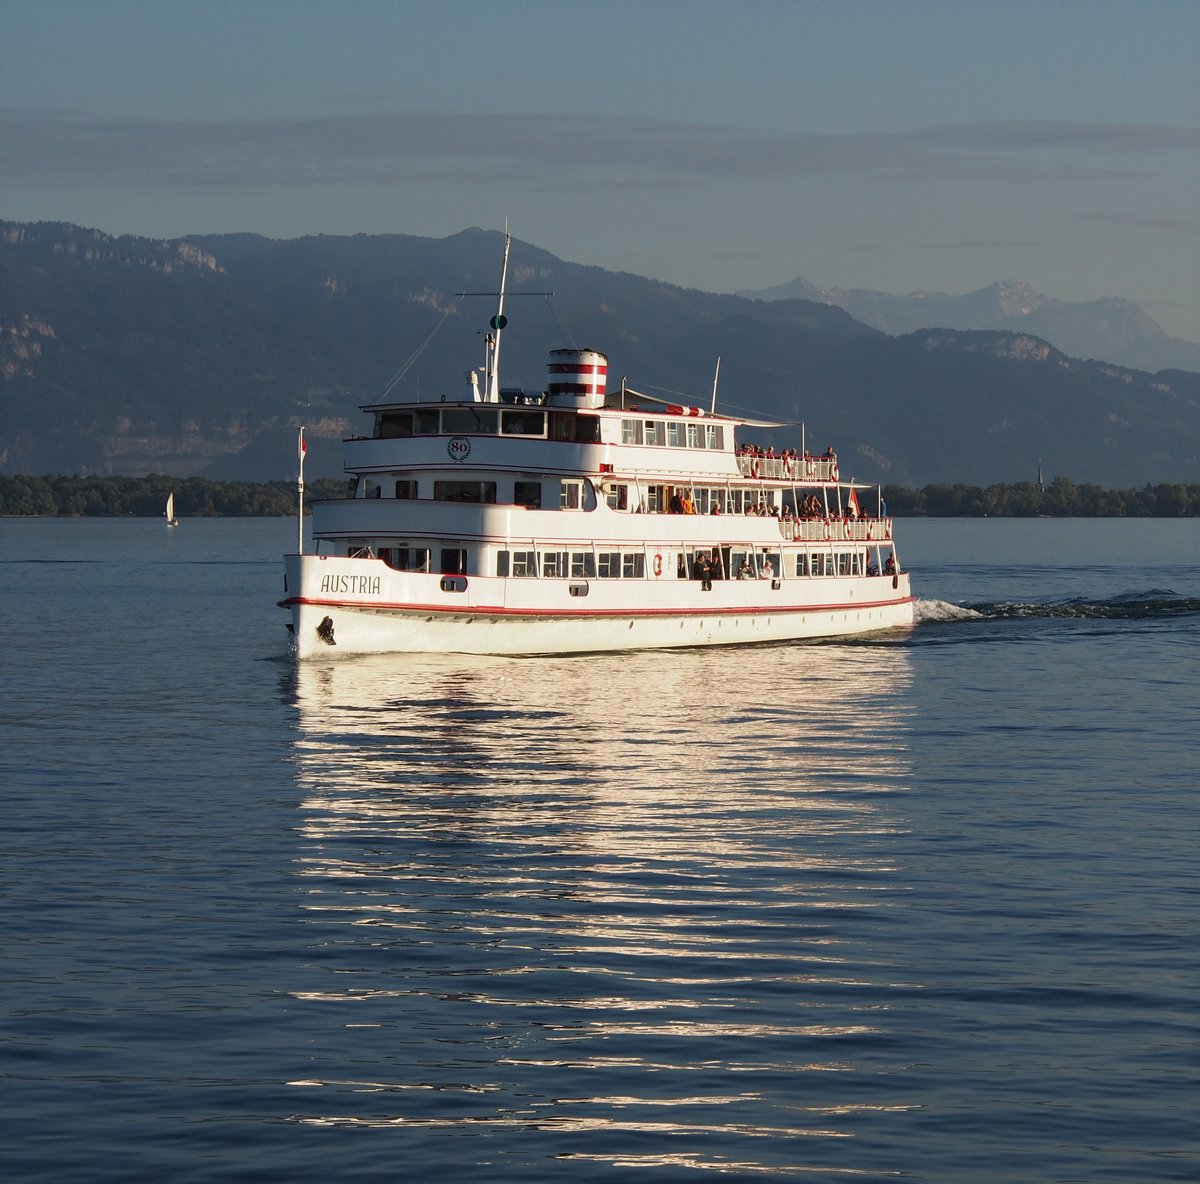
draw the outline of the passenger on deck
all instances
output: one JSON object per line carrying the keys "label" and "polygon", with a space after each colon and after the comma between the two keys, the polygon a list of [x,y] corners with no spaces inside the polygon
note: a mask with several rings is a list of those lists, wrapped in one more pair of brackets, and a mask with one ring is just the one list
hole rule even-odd
{"label": "passenger on deck", "polygon": [[694,578],[700,579],[702,583],[702,591],[711,591],[712,569],[712,562],[707,552],[702,552],[697,555],[694,566]]}
{"label": "passenger on deck", "polygon": [[739,567],[738,576],[738,580],[749,579],[753,579],[755,575],[753,567],[749,559],[744,559]]}
{"label": "passenger on deck", "polygon": [[897,567],[894,553],[890,553],[885,563],[884,570],[884,575],[894,575],[897,571]]}
{"label": "passenger on deck", "polygon": [[678,490],[673,492],[668,504],[668,513],[675,514],[683,514],[685,511],[683,505],[683,500]]}
{"label": "passenger on deck", "polygon": [[682,513],[694,515],[696,512],[695,504],[689,492],[685,492],[681,500],[683,509]]}
{"label": "passenger on deck", "polygon": [[775,574],[773,566],[769,558],[763,561],[760,573],[761,578],[765,579],[769,579],[773,578]]}

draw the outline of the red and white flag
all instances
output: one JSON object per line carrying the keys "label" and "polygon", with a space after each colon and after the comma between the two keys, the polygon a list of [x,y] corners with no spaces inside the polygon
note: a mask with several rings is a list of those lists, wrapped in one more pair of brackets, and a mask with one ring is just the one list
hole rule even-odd
{"label": "red and white flag", "polygon": [[861,517],[861,512],[855,488],[851,488],[848,497],[848,503],[855,517]]}

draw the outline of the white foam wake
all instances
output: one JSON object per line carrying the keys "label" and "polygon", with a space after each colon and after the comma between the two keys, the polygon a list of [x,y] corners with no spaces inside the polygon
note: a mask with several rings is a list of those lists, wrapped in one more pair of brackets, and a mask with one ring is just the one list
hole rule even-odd
{"label": "white foam wake", "polygon": [[917,623],[940,621],[984,619],[984,613],[944,601],[919,599],[915,606],[915,619]]}

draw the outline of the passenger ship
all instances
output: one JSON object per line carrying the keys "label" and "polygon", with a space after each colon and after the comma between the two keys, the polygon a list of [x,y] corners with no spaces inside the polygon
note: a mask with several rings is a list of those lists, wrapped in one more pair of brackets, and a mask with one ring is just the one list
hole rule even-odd
{"label": "passenger ship", "polygon": [[303,433],[300,442],[300,553],[285,556],[285,607],[297,657],[370,652],[447,652],[524,655],[752,643],[833,637],[911,626],[915,612],[909,577],[900,567],[890,518],[861,505],[868,487],[840,479],[838,458],[737,446],[739,427],[783,427],[714,412],[698,408],[665,402],[629,389],[608,390],[606,355],[590,349],[551,349],[547,384],[539,391],[501,387],[499,365],[509,241],[506,237],[498,310],[487,333],[483,375],[473,370],[459,398],[367,404],[373,434],[344,440],[345,469],[352,477],[349,497],[313,503],[310,554],[303,546]]}

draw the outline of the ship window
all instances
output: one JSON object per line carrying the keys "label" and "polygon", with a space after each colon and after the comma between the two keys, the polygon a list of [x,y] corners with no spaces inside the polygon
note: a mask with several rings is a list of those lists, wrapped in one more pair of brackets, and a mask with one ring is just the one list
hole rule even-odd
{"label": "ship window", "polygon": [[439,413],[437,409],[417,410],[414,414],[414,425],[413,430],[414,434],[427,435],[436,435],[439,431]]}
{"label": "ship window", "polygon": [[591,552],[572,552],[570,556],[570,576],[575,577],[589,577],[594,578],[596,574],[596,567],[595,558]]}
{"label": "ship window", "polygon": [[441,548],[440,574],[459,575],[466,573],[466,550],[461,548]]}
{"label": "ship window", "polygon": [[397,480],[395,488],[395,496],[397,499],[414,500],[418,497],[417,488],[417,482],[414,480]]}
{"label": "ship window", "polygon": [[382,485],[377,481],[369,478],[364,481],[364,490],[363,497],[370,499],[377,499],[382,497]]}
{"label": "ship window", "polygon": [[622,578],[643,578],[645,574],[645,556],[642,552],[622,554]]}
{"label": "ship window", "polygon": [[646,488],[646,510],[650,513],[662,513],[666,504],[666,499],[664,495],[664,487],[660,485],[652,485]]}
{"label": "ship window", "polygon": [[702,425],[695,423],[689,423],[686,425],[687,433],[687,447],[697,449],[703,447],[703,438]]}
{"label": "ship window", "polygon": [[664,440],[663,424],[659,421],[650,420],[652,421],[645,421],[644,430],[644,440],[647,445],[661,445]]}
{"label": "ship window", "polygon": [[666,442],[669,447],[685,447],[685,434],[684,429],[686,425],[679,422],[667,422],[665,426],[666,428]]}
{"label": "ship window", "polygon": [[802,577],[809,575],[807,554],[802,553],[798,553],[795,558],[795,576]]}
{"label": "ship window", "polygon": [[504,435],[544,436],[546,429],[546,417],[543,411],[503,410],[501,417],[501,430]]}
{"label": "ship window", "polygon": [[560,486],[560,509],[572,509],[577,510],[582,508],[583,494],[583,482],[574,480],[563,480]]}
{"label": "ship window", "polygon": [[539,509],[541,505],[541,481],[515,481],[514,486],[514,503],[530,509]]}
{"label": "ship window", "polygon": [[400,546],[395,549],[395,560],[393,566],[398,570],[414,572],[429,572],[430,553],[428,548],[404,546]]}
{"label": "ship window", "polygon": [[404,438],[411,437],[413,433],[412,412],[387,412],[378,414],[376,422],[376,436],[382,438]]}
{"label": "ship window", "polygon": [[643,444],[643,428],[642,421],[633,419],[623,419],[621,423],[622,431],[622,444]]}
{"label": "ship window", "polygon": [[620,568],[621,556],[619,552],[600,552],[597,557],[597,573],[600,578],[616,579],[620,577]]}
{"label": "ship window", "polygon": [[600,422],[597,417],[589,415],[575,415],[575,442],[584,443],[595,443],[601,440]]}
{"label": "ship window", "polygon": [[494,409],[471,407],[442,408],[442,433],[471,434],[496,434],[497,416]]}
{"label": "ship window", "polygon": [[550,435],[552,439],[560,441],[573,441],[575,437],[575,422],[577,417],[573,413],[559,412],[550,412]]}
{"label": "ship window", "polygon": [[496,500],[496,485],[494,481],[486,482],[434,481],[434,500],[474,503],[494,504]]}
{"label": "ship window", "polygon": [[[831,558],[823,552],[811,555],[812,574],[815,576],[823,576],[827,574],[827,560]],[[831,569],[828,574],[832,574]]]}
{"label": "ship window", "polygon": [[605,494],[606,501],[609,507],[618,510],[628,510],[628,485],[618,484],[607,488]]}
{"label": "ship window", "polygon": [[542,576],[550,578],[565,577],[567,574],[568,552],[547,552],[542,557]]}
{"label": "ship window", "polygon": [[371,547],[365,540],[357,539],[350,539],[347,545],[347,555],[351,558],[374,558]]}
{"label": "ship window", "polygon": [[[534,577],[537,573],[537,551],[527,550],[529,551],[512,551],[511,556],[511,574],[515,577]],[[501,555],[507,554],[501,551]]]}
{"label": "ship window", "polygon": [[705,424],[705,446],[709,449],[724,450],[723,433],[723,428],[721,425]]}

